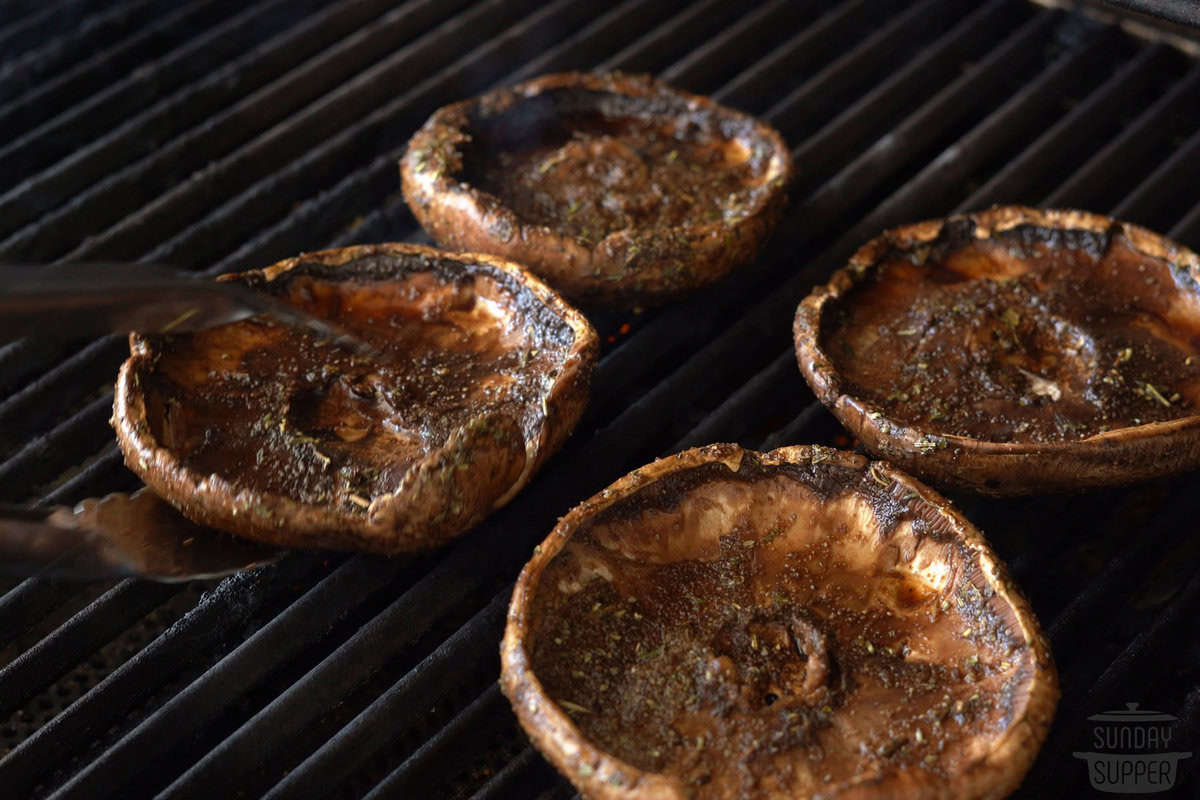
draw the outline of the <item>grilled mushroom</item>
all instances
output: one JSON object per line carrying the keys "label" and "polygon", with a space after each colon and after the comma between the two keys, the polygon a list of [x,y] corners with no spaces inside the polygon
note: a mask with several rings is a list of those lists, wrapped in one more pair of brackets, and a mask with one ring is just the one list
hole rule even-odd
{"label": "grilled mushroom", "polygon": [[977,530],[934,492],[893,468],[852,454],[819,447],[789,447],[764,454],[716,444],[661,460],[629,474],[566,515],[524,568],[513,595],[502,650],[502,686],[533,743],[589,798],[681,799],[831,797],[975,798],[1001,796],[1017,787],[1045,736],[1057,698],[1057,680],[1047,645],[1032,614]]}
{"label": "grilled mushroom", "polygon": [[491,253],[524,263],[573,300],[619,306],[662,303],[690,289],[709,284],[751,259],[779,216],[792,167],[790,152],[777,132],[748,116],[642,76],[573,74],[547,76],[442,108],[413,136],[401,166],[405,199],[422,225],[443,246]]}
{"label": "grilled mushroom", "polygon": [[1089,213],[1004,207],[895,229],[866,244],[831,281],[800,303],[793,328],[799,365],[818,397],[873,452],[931,481],[991,494],[1022,494],[1123,484],[1200,466],[1200,263],[1196,254],[1145,229]]}
{"label": "grilled mushroom", "polygon": [[256,318],[177,337],[131,337],[131,353],[118,378],[113,421],[127,465],[192,520],[256,539],[289,546],[347,548],[389,553],[429,548],[467,529],[513,496],[567,436],[582,412],[597,348],[595,333],[585,319],[542,283],[517,266],[490,256],[447,253],[415,245],[385,244],[312,253],[259,270],[229,277],[339,323],[381,351],[377,359],[364,358],[298,329]]}

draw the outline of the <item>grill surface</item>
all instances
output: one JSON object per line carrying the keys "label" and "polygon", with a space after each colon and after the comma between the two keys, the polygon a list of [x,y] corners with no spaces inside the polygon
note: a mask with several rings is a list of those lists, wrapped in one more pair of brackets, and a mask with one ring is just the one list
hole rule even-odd
{"label": "grill surface", "polygon": [[[457,543],[417,560],[311,553],[215,584],[61,585],[34,579],[0,585],[0,782],[7,796],[97,797],[370,796],[570,798],[574,793],[529,747],[497,689],[497,648],[512,579],[559,514],[633,467],[686,446],[721,440],[762,448],[802,442],[850,444],[798,376],[789,340],[791,312],[807,291],[882,227],[1000,202],[1079,206],[1137,221],[1196,248],[1200,236],[1200,65],[1168,46],[1020,1],[777,0],[751,9],[729,2],[466,0],[300,2],[7,0],[0,24],[0,259],[148,259],[215,273],[264,265],[302,250],[380,240],[424,241],[398,195],[397,160],[409,135],[438,105],[549,70],[604,68],[644,71],[769,119],[794,146],[799,175],[782,229],[757,263],[715,290],[659,311],[627,315],[591,313],[606,343],[590,411],[571,442],[514,502]],[[1134,701],[1178,716],[1171,750],[1195,750],[1200,726],[1200,474],[1127,489],[1020,501],[954,498],[1010,563],[1051,637],[1065,689],[1055,727],[1019,797],[1075,796],[1089,792],[1085,767],[1071,752],[1090,749],[1087,716]],[[58,504],[133,486],[107,428],[113,377],[127,347],[118,336],[63,347],[34,339],[0,345],[0,500]],[[1200,794],[1191,759],[1183,762],[1178,796]]]}

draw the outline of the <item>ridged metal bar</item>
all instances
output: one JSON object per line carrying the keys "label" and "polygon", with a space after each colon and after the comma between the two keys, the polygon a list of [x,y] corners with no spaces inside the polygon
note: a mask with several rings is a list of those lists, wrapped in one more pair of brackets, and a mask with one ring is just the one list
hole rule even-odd
{"label": "ridged metal bar", "polygon": [[294,594],[294,584],[319,571],[321,558],[305,555],[288,558],[271,568],[251,570],[226,579],[194,608],[116,670],[10,752],[0,757],[0,784],[14,797],[26,796],[50,769],[63,765],[64,752],[83,753],[86,743],[102,736],[108,728],[125,720],[141,701],[181,673],[209,662],[211,649],[229,646],[248,633],[246,627],[263,611]]}
{"label": "ridged metal bar", "polygon": [[763,110],[765,93],[776,84],[780,74],[797,76],[811,72],[814,65],[830,62],[839,53],[852,46],[877,16],[878,5],[865,0],[849,0],[829,9],[811,24],[801,27],[787,40],[759,59],[733,81],[713,93],[713,98],[744,110],[756,112]]}
{"label": "ridged metal bar", "polygon": [[1200,605],[1200,569],[1196,569],[1175,597],[1171,599],[1149,628],[1139,633],[1109,665],[1093,685],[1088,694],[1088,704],[1102,710],[1125,700],[1117,696],[1129,681],[1152,680],[1168,667],[1169,659],[1162,658],[1164,640],[1175,639],[1172,633],[1177,627],[1193,620]]}
{"label": "ridged metal bar", "polygon": [[[17,56],[6,54],[5,62],[0,69],[0,103],[6,104],[12,99],[52,79],[54,75],[83,59],[85,54],[114,40],[126,37],[136,28],[140,15],[156,13],[155,4],[163,0],[132,0],[125,3],[103,9],[76,28],[42,40],[36,48]],[[12,20],[13,11],[0,12],[6,21]]]}
{"label": "ridged metal bar", "polygon": [[1047,633],[1064,666],[1070,666],[1072,662],[1087,655],[1079,648],[1084,639],[1094,633],[1095,620],[1109,616],[1127,601],[1120,591],[1142,577],[1151,566],[1159,559],[1172,538],[1170,530],[1159,524],[1151,524],[1119,554],[1108,562],[1103,571],[1091,582],[1083,588],[1047,627]]}
{"label": "ridged metal bar", "polygon": [[56,486],[41,501],[41,505],[71,505],[89,497],[93,497],[115,491],[133,491],[141,485],[140,480],[131,472],[122,468],[123,457],[115,441],[111,441],[83,464],[77,473]]}
{"label": "ridged metal bar", "polygon": [[739,65],[755,61],[754,54],[760,48],[772,48],[787,32],[804,26],[805,18],[811,15],[811,9],[818,3],[793,0],[770,0],[759,7],[751,10],[724,30],[694,49],[658,75],[661,80],[700,93],[710,92],[723,75],[729,74],[731,62],[736,60]]}
{"label": "ridged metal bar", "polygon": [[[290,742],[332,706],[342,701],[352,688],[401,652],[456,607],[477,594],[481,580],[486,581],[488,575],[515,572],[520,562],[520,550],[496,552],[486,539],[474,537],[457,546],[440,563],[302,677],[190,767],[168,789],[173,797],[211,796],[212,792],[234,791],[241,775],[253,770],[266,769],[281,761]],[[267,663],[277,656],[269,649],[259,648],[258,653],[248,650],[246,656]],[[239,686],[225,686],[230,693],[221,699],[225,703],[232,701]],[[280,616],[303,625],[293,608]]]}
{"label": "ridged metal bar", "polygon": [[717,441],[741,441],[743,436],[756,430],[755,426],[777,414],[782,410],[812,401],[812,394],[800,375],[793,348],[788,348],[765,367],[732,393],[685,436],[670,448],[671,453]]}
{"label": "ridged metal bar", "polygon": [[38,578],[27,578],[0,596],[0,646],[6,645],[31,625],[32,622],[43,618],[68,598],[76,594],[76,587],[68,584],[46,582]]}
{"label": "ridged metal bar", "polygon": [[[0,198],[0,231],[9,236],[0,249],[14,253],[45,254],[94,232],[150,199],[294,110],[351,77],[364,63],[380,56],[414,33],[457,10],[464,0],[452,4],[411,3],[385,14],[392,5],[384,0],[345,0],[276,35],[195,82],[187,85],[93,141],[89,141],[46,170],[28,178]],[[362,30],[358,29],[379,15],[384,16]]]}
{"label": "ridged metal bar", "polygon": [[497,642],[503,626],[511,587],[506,587],[468,622],[325,744],[289,773],[263,797],[273,800],[294,797],[306,797],[312,785],[335,786],[357,767],[387,744],[389,740],[447,691],[448,685],[476,668],[485,659],[494,661],[497,657],[496,647],[489,647],[481,654],[479,642]]}
{"label": "ridged metal bar", "polygon": [[808,403],[790,423],[767,436],[758,446],[761,450],[769,450],[788,445],[796,444],[829,442],[831,430],[840,430],[840,426],[820,401],[815,400]]}
{"label": "ridged metal bar", "polygon": [[[410,45],[213,165],[210,170],[163,196],[71,253],[69,259],[136,256],[172,263],[202,264],[222,255],[227,239],[241,240],[288,213],[291,198],[308,196],[330,185],[330,176],[342,175],[345,163],[400,147],[406,134],[439,105],[483,86],[486,74],[511,66],[516,44],[525,36],[539,41],[581,23],[596,10],[592,4],[556,0],[522,19],[522,11],[536,5],[536,0],[502,3],[489,0]],[[412,75],[435,74],[414,89],[392,99],[388,89]],[[504,31],[477,47],[479,26]],[[470,54],[454,62],[455,55],[464,50]]]}
{"label": "ridged metal bar", "polygon": [[52,682],[72,666],[129,627],[131,618],[135,620],[166,600],[177,588],[168,585],[142,581],[125,580],[77,614],[0,671],[0,717],[5,717],[25,703],[41,689]]}
{"label": "ridged metal bar", "polygon": [[639,39],[647,28],[652,28],[678,10],[682,2],[654,2],[650,0],[627,0],[549,50],[535,57],[505,78],[505,83],[514,83],[552,72],[589,69],[610,51],[613,42],[633,41]]}
{"label": "ridged metal bar", "polygon": [[854,197],[860,197],[881,186],[900,166],[930,149],[933,143],[945,140],[948,131],[967,122],[970,116],[1008,93],[1004,91],[1019,75],[1028,74],[1059,19],[1055,13],[1035,16],[974,65],[860,155],[812,194],[806,203],[807,212],[802,221],[805,230],[816,232],[834,225],[836,220],[854,211]]}
{"label": "ridged metal bar", "polygon": [[416,795],[427,788],[430,772],[438,765],[461,763],[462,749],[461,743],[498,727],[497,720],[501,720],[504,725],[511,725],[508,704],[496,684],[492,684],[487,690],[462,710],[446,725],[414,752],[364,796],[364,800],[375,800]]}
{"label": "ridged metal bar", "polygon": [[166,752],[170,747],[222,712],[231,698],[253,686],[269,672],[324,637],[329,629],[368,597],[395,580],[407,563],[402,560],[387,560],[352,557],[288,607],[288,613],[277,616],[201,676],[149,715],[142,723],[92,761],[53,794],[57,797],[106,797],[121,793],[122,782],[142,763]]}
{"label": "ridged metal bar", "polygon": [[1189,202],[1180,210],[1181,203],[1195,200],[1197,195],[1179,191],[1179,187],[1195,186],[1200,183],[1200,131],[1196,131],[1138,184],[1112,211],[1114,217],[1140,223],[1153,229],[1164,228],[1178,219],[1172,214],[1186,212],[1190,206]]}
{"label": "ridged metal bar", "polygon": [[528,796],[530,792],[547,783],[549,777],[546,773],[549,768],[532,747],[527,747],[493,776],[471,796],[471,800],[486,800],[490,798],[507,798],[519,796]]}
{"label": "ridged metal bar", "polygon": [[[810,172],[798,175],[796,193],[807,191],[833,174],[845,158],[873,139],[888,132],[893,122],[956,74],[964,57],[974,57],[997,41],[998,33],[1011,30],[1013,19],[1025,10],[1006,0],[988,3],[958,21],[959,4],[918,3],[897,16],[768,109],[765,116],[803,140],[796,153],[799,163],[810,165]],[[905,63],[905,51],[926,37],[933,38],[932,46]],[[847,98],[859,98],[850,104]]]}
{"label": "ridged metal bar", "polygon": [[[120,102],[119,87],[139,87],[142,91],[135,97],[129,97],[134,103],[144,102],[172,76],[163,63],[158,70],[146,70],[140,77],[128,75],[132,67],[181,46],[197,31],[217,26],[222,19],[234,13],[238,5],[232,0],[191,0],[144,27],[126,42],[96,54],[55,79],[0,109],[0,128],[14,132],[14,138],[0,147],[0,187],[7,189],[32,171],[62,156],[106,127],[119,124],[123,114],[130,114],[137,105]],[[229,55],[218,37],[203,50],[212,60],[189,64],[193,70],[203,70]],[[75,124],[65,127],[60,115],[71,118]],[[236,30],[224,33],[236,35]]]}
{"label": "ridged metal bar", "polygon": [[90,393],[107,380],[114,380],[117,368],[128,354],[127,337],[112,335],[90,343],[17,392],[10,395],[0,405],[0,453],[10,454],[24,440],[45,430],[66,409],[74,408]]}
{"label": "ridged metal bar", "polygon": [[62,20],[65,15],[86,18],[104,5],[104,0],[65,0],[65,2],[36,3],[32,2],[13,12],[11,16],[0,24],[0,50],[15,56],[37,48],[61,28]]}
{"label": "ridged metal bar", "polygon": [[[1057,117],[1059,100],[1063,93],[1083,87],[1096,76],[1098,60],[1110,52],[1115,35],[1112,29],[1104,28],[1086,44],[1066,53],[1004,101],[960,138],[953,142],[900,188],[862,218],[833,248],[839,261],[856,246],[864,243],[886,228],[926,216],[944,214],[973,175],[982,171],[984,164],[1006,150],[1018,150],[1038,130]],[[920,143],[909,140],[909,124],[907,120],[880,146],[875,147],[834,179],[838,182],[847,181],[852,187],[866,177],[880,172],[879,162],[892,148],[920,149]],[[823,205],[826,186],[813,195],[814,204]],[[920,137],[921,121],[914,119],[911,130]],[[938,115],[936,103],[926,108]]]}
{"label": "ridged metal bar", "polygon": [[1169,237],[1196,250],[1200,250],[1200,203],[1197,203],[1188,214],[1169,230]]}
{"label": "ridged metal bar", "polygon": [[687,52],[687,44],[701,40],[731,23],[741,10],[732,4],[711,0],[700,0],[636,41],[629,44],[595,67],[596,71],[609,71],[618,69],[630,72],[653,72],[656,65],[661,64],[664,60],[673,61]]}
{"label": "ridged metal bar", "polygon": [[1054,169],[1065,159],[1074,159],[1079,150],[1079,143],[1094,139],[1101,142],[1095,135],[1113,115],[1113,108],[1127,108],[1144,94],[1171,54],[1169,46],[1159,44],[1145,48],[1108,79],[1103,85],[1070,110],[1018,156],[1007,163],[991,178],[956,207],[957,212],[979,209],[998,203],[1021,203],[1035,204],[1047,188],[1044,182],[1052,179]]}
{"label": "ridged metal bar", "polygon": [[1042,202],[1046,207],[1094,207],[1098,202],[1106,207],[1118,203],[1123,194],[1115,188],[1119,183],[1129,181],[1142,167],[1160,144],[1161,131],[1169,125],[1169,120],[1193,108],[1200,83],[1200,66],[1196,66],[1182,81],[1174,85],[1130,124],[1117,136],[1110,141]]}
{"label": "ridged metal bar", "polygon": [[111,440],[111,432],[106,424],[112,413],[112,394],[107,394],[89,403],[81,412],[72,416],[44,436],[34,438],[15,454],[0,465],[0,485],[4,486],[7,497],[24,500],[41,484],[45,483],[81,461]]}
{"label": "ridged metal bar", "polygon": [[1133,638],[1093,682],[1077,669],[1071,674],[1079,676],[1079,681],[1062,684],[1063,694],[1057,712],[1057,722],[1025,782],[1028,787],[1056,786],[1068,782],[1059,773],[1062,764],[1069,760],[1071,751],[1086,739],[1083,728],[1089,715],[1106,711],[1118,703],[1137,701],[1119,694],[1131,680],[1139,682],[1143,687],[1158,677],[1172,660],[1164,657],[1163,640],[1170,636],[1186,620],[1193,618],[1200,603],[1200,568],[1159,614],[1151,626]]}

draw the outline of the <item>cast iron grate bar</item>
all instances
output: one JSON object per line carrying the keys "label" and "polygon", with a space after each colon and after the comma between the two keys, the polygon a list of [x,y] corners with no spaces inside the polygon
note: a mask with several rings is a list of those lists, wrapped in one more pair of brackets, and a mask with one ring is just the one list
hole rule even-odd
{"label": "cast iron grate bar", "polygon": [[11,58],[36,49],[62,28],[63,18],[67,15],[88,18],[94,7],[103,5],[103,0],[66,0],[58,3],[45,3],[29,2],[19,10],[14,10],[0,28],[0,49]]}
{"label": "cast iron grate bar", "polygon": [[302,581],[319,569],[318,557],[296,555],[271,568],[251,570],[225,580],[186,615],[56,717],[0,759],[0,782],[18,796],[27,796],[43,776],[62,763],[63,752],[83,752],[87,743],[103,736],[106,729],[119,724],[139,703],[173,677],[203,662],[208,651],[244,631],[264,609],[272,608],[294,591],[294,583]]}
{"label": "cast iron grate bar", "polygon": [[723,32],[690,51],[658,75],[661,80],[700,93],[710,93],[722,75],[727,74],[735,60],[745,66],[746,59],[753,60],[752,53],[758,48],[771,49],[786,32],[804,26],[804,22],[815,2],[799,2],[795,0],[772,0],[736,20]]}
{"label": "cast iron grate bar", "polygon": [[106,421],[112,416],[113,401],[111,393],[105,393],[44,436],[35,438],[0,465],[0,481],[13,496],[28,495],[39,485],[51,480],[70,465],[76,464],[112,440]]}
{"label": "cast iron grate bar", "polygon": [[467,706],[446,725],[412,754],[365,795],[364,800],[380,800],[391,797],[414,796],[419,794],[436,771],[452,771],[462,763],[463,742],[473,742],[490,735],[494,730],[511,725],[508,703],[496,684],[492,684],[487,690]]}
{"label": "cast iron grate bar", "polygon": [[[1112,109],[1131,107],[1148,93],[1153,80],[1172,53],[1168,46],[1157,44],[1144,49],[1114,75],[1099,89],[1069,111],[1016,158],[1011,161],[957,207],[956,211],[980,209],[995,203],[1020,201],[1032,204],[1051,189],[1046,182],[1065,167],[1076,167],[1075,158],[1087,156],[1078,145],[1092,140],[1098,144],[1104,140],[1095,134],[1113,123]],[[1193,84],[1200,70],[1198,66],[1192,69],[1192,76],[1179,85]],[[1170,93],[1179,91],[1178,85]]]}
{"label": "cast iron grate bar", "polygon": [[1181,203],[1186,202],[1182,194],[1173,189],[1180,185],[1196,185],[1200,176],[1200,131],[1194,133],[1135,188],[1112,212],[1115,217],[1137,221],[1153,228],[1158,228],[1157,221],[1169,217],[1173,212],[1184,211],[1188,207],[1178,208]]}
{"label": "cast iron grate bar", "polygon": [[[241,774],[277,764],[287,743],[332,705],[340,701],[364,675],[374,673],[452,609],[477,594],[481,576],[491,573],[511,573],[520,566],[519,552],[496,554],[479,540],[455,551],[300,679],[200,759],[170,786],[171,793],[198,794],[219,790],[235,791]],[[270,649],[260,648],[258,653],[247,656],[264,660],[276,657]],[[226,687],[227,692],[236,691],[237,687]]]}
{"label": "cast iron grate bar", "polygon": [[872,5],[866,0],[852,0],[831,8],[811,24],[800,28],[790,39],[759,59],[748,70],[712,94],[719,101],[744,110],[758,112],[762,110],[759,105],[780,74],[802,75],[809,71],[810,65],[828,62],[840,51],[852,45],[857,35],[870,24]]}
{"label": "cast iron grate bar", "polygon": [[479,642],[496,643],[503,628],[511,586],[501,591],[467,623],[324,745],[290,772],[266,794],[264,798],[304,797],[312,785],[335,785],[376,752],[406,723],[411,724],[424,707],[447,691],[446,684],[466,675],[483,659],[498,661],[498,648],[489,646],[484,654],[480,652]]}
{"label": "cast iron grate bar", "polygon": [[[132,0],[122,5],[107,8],[87,19],[76,28],[62,35],[40,40],[36,48],[20,55],[9,55],[0,67],[0,102],[5,102],[38,85],[47,82],[57,73],[82,60],[84,54],[108,42],[128,36],[130,30],[136,29],[141,14],[151,13],[155,3],[162,0]],[[14,12],[8,11],[5,18],[11,20]]]}
{"label": "cast iron grate bar", "polygon": [[0,716],[6,717],[28,701],[42,687],[80,660],[80,654],[91,653],[129,627],[130,616],[139,617],[163,602],[176,591],[174,587],[143,581],[125,580],[84,609],[0,671]]}
{"label": "cast iron grate bar", "polygon": [[392,4],[377,0],[345,0],[252,48],[244,55],[179,90],[0,197],[0,231],[10,235],[0,248],[10,253],[47,254],[63,240],[78,241],[124,215],[306,103],[337,86],[375,58],[463,7],[466,2],[409,4],[385,13]]}
{"label": "cast iron grate bar", "polygon": [[[1056,775],[1060,765],[1068,762],[1071,751],[1088,742],[1085,727],[1088,715],[1110,708],[1126,699],[1122,692],[1146,690],[1166,668],[1171,659],[1163,658],[1163,640],[1200,607],[1200,569],[1196,569],[1188,583],[1157,617],[1149,628],[1136,636],[1108,666],[1086,693],[1082,687],[1065,686],[1054,729],[1043,747],[1043,751],[1026,781],[1026,790],[1032,791],[1041,786],[1061,785],[1065,780]],[[1082,777],[1082,770],[1074,776],[1066,776],[1065,781],[1077,780]],[[1139,683],[1137,687],[1130,686],[1131,681]],[[1194,736],[1195,727],[1188,732]]]}
{"label": "cast iron grate bar", "polygon": [[1182,243],[1192,243],[1196,247],[1195,243],[1200,241],[1200,203],[1197,203],[1193,209],[1174,227],[1168,232],[1171,239]]}
{"label": "cast iron grate bar", "polygon": [[[243,43],[239,32],[253,31],[255,27],[246,25],[254,11],[244,13],[232,20],[242,25],[219,25],[223,18],[233,14],[240,5],[230,0],[194,0],[175,8],[122,45],[89,58],[56,79],[0,108],[0,127],[13,132],[15,138],[0,149],[0,187],[10,188],[32,169],[44,167],[51,159],[61,157],[107,128],[117,125],[153,96],[155,90],[172,79],[185,78],[230,56]],[[178,52],[194,33],[205,43],[187,62],[167,56],[157,69],[131,73],[129,69],[145,59],[156,59],[165,51]],[[116,82],[105,88],[105,84],[114,78]]]}
{"label": "cast iron grate bar", "polygon": [[136,772],[138,765],[156,757],[220,713],[229,694],[253,686],[278,664],[295,656],[303,648],[322,637],[333,624],[372,594],[382,589],[396,578],[405,565],[402,560],[350,558],[288,607],[287,613],[279,615],[164,705],[55,792],[55,796],[107,796],[120,789],[123,781]]}
{"label": "cast iron grate bar", "polygon": [[[513,759],[475,793],[471,795],[471,800],[485,800],[492,797],[516,797],[549,783],[550,776],[544,773],[548,768],[534,749],[527,746],[517,757]],[[540,774],[530,775],[535,772]]]}
{"label": "cast iron grate bar", "polygon": [[1170,120],[1194,115],[1197,88],[1200,84],[1200,63],[1198,63],[1184,80],[1180,81],[1090,159],[1055,191],[1045,198],[1046,205],[1053,207],[1095,207],[1098,201],[1106,207],[1117,204],[1121,196],[1117,183],[1132,181],[1135,170],[1156,154],[1162,146],[1162,132],[1170,126]]}

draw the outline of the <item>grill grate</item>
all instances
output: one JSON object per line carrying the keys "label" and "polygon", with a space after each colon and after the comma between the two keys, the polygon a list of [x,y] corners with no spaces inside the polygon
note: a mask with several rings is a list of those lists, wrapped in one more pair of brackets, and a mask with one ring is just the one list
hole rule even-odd
{"label": "grill grate", "polygon": [[[756,263],[715,290],[653,313],[592,315],[606,342],[591,409],[568,446],[513,503],[444,551],[410,560],[308,553],[224,582],[172,587],[134,582],[79,587],[29,580],[0,587],[0,782],[12,796],[305,796],[316,786],[341,796],[570,797],[575,795],[528,745],[496,687],[497,646],[510,584],[534,544],[571,505],[649,458],[718,439],[767,448],[795,442],[850,443],[800,379],[789,342],[791,313],[809,288],[883,227],[1000,201],[1078,205],[1127,217],[1197,246],[1200,233],[1200,65],[1163,43],[1139,40],[1093,21],[1014,0],[847,0],[841,3],[777,0],[747,10],[719,0],[609,3],[514,0],[284,2],[8,0],[0,28],[0,258],[136,258],[168,261],[214,273],[263,265],[305,249],[381,240],[424,240],[399,197],[396,161],[410,132],[436,107],[495,85],[554,70],[602,67],[649,72],[769,119],[794,145],[800,175],[781,231]],[[1189,476],[1081,497],[1003,501],[955,498],[1008,560],[1052,638],[1065,688],[1058,721],[1020,796],[1077,795],[1087,790],[1086,770],[1070,753],[1086,746],[1086,716],[1131,701],[1177,715],[1175,750],[1195,749],[1200,728],[1200,542],[1193,535],[1200,476]],[[118,336],[64,347],[28,340],[0,346],[0,484],[4,501],[67,502],[132,486],[106,426],[113,377],[127,347]],[[1185,760],[1180,797],[1200,789]]]}

